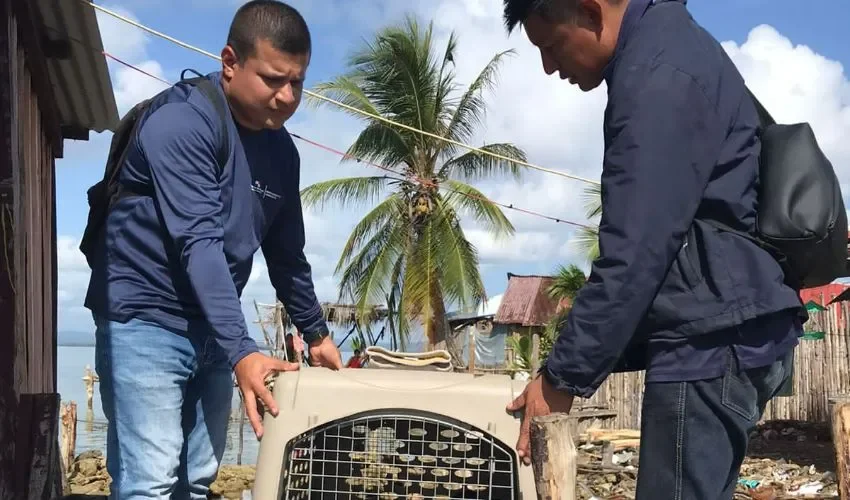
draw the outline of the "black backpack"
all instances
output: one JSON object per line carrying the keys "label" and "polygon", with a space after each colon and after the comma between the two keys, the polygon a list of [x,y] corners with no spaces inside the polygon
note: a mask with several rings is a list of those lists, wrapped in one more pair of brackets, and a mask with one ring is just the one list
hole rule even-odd
{"label": "black backpack", "polygon": [[[129,196],[151,196],[150,192],[135,191],[119,183],[120,171],[124,164],[131,140],[136,135],[140,116],[142,116],[156,96],[138,103],[121,119],[114,133],[108,155],[103,179],[88,189],[87,193],[89,208],[88,220],[80,244],[80,250],[86,257],[91,268],[93,254],[104,227],[109,212],[116,202]],[[213,104],[222,123],[220,129],[224,136],[220,138],[217,155],[218,175],[220,176],[228,160],[230,151],[229,136],[227,132],[228,104],[215,85],[210,79],[193,70],[184,70],[182,74],[180,83],[196,86]],[[191,71],[199,76],[188,79],[184,78],[186,71]]]}
{"label": "black backpack", "polygon": [[761,124],[760,187],[759,185],[756,234],[752,235],[735,230],[715,221],[707,221],[720,229],[736,233],[753,241],[773,255],[781,265],[786,276],[786,283],[797,290],[827,284],[848,274],[848,221],[839,181],[831,163],[819,146],[809,123],[777,124],[757,98],[748,90],[756,106]]}

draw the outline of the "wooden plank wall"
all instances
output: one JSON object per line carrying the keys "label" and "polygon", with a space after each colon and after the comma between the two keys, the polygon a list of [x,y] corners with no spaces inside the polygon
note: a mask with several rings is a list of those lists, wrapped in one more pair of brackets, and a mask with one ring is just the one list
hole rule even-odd
{"label": "wooden plank wall", "polygon": [[[10,272],[15,264],[11,260],[14,244],[8,234],[3,235],[1,227],[11,223],[7,215],[7,208],[13,206],[13,128],[12,113],[15,96],[12,89],[13,81],[9,71],[3,71],[0,75],[0,498],[10,498],[15,489],[15,442],[19,387],[18,373],[15,366],[16,352],[16,299],[14,291],[14,275]],[[16,26],[12,17],[8,0],[0,0],[0,68],[11,68],[14,64]]]}
{"label": "wooden plank wall", "polygon": [[[805,331],[824,331],[826,337],[822,340],[801,340],[795,351],[793,382],[793,396],[776,398],[768,404],[763,420],[799,420],[825,423],[830,421],[829,399],[850,394],[850,352],[848,348],[850,306],[846,302],[831,305],[826,311],[811,314],[810,319],[804,326]],[[590,400],[580,400],[580,407],[601,406],[617,411],[617,418],[604,423],[603,427],[620,428],[639,428],[644,376],[643,372],[612,374]]]}
{"label": "wooden plank wall", "polygon": [[47,394],[55,392],[55,355],[56,333],[53,329],[55,309],[56,280],[53,271],[56,254],[56,238],[53,232],[54,198],[53,194],[54,162],[52,147],[46,135],[38,98],[33,89],[33,83],[25,62],[27,58],[19,45],[16,76],[18,91],[17,115],[12,122],[18,124],[18,155],[19,168],[17,210],[15,215],[17,268],[25,271],[18,276],[17,295],[28,299],[19,302],[18,315],[26,329],[26,377],[24,391],[33,394]]}
{"label": "wooden plank wall", "polygon": [[0,499],[28,498],[30,494],[53,498],[57,496],[56,485],[61,478],[58,472],[57,432],[59,399],[56,393],[56,257],[54,152],[33,83],[29,65],[43,56],[27,45],[27,52],[21,37],[21,30],[30,23],[18,24],[10,0],[0,0],[0,66],[6,69],[0,78],[0,186],[0,336]]}

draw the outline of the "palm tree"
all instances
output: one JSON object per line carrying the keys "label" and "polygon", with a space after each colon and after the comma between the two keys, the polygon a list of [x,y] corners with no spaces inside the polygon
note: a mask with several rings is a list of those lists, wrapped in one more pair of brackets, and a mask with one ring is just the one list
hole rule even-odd
{"label": "palm tree", "polygon": [[575,298],[579,290],[585,283],[587,279],[584,273],[579,267],[571,263],[568,267],[560,266],[554,277],[552,284],[548,287],[547,292],[551,298],[556,300],[567,299],[571,301]]}
{"label": "palm tree", "polygon": [[[592,261],[599,257],[600,252],[598,238],[598,225],[590,227],[584,227],[579,230],[575,240],[585,258],[588,262]],[[601,186],[595,183],[584,191],[585,203],[585,215],[589,220],[598,219],[602,213]]]}
{"label": "palm tree", "polygon": [[[448,330],[446,303],[456,304],[468,311],[487,299],[479,270],[477,252],[467,239],[461,226],[461,216],[466,214],[497,237],[512,235],[515,229],[500,209],[465,181],[506,174],[518,179],[521,171],[517,163],[462,149],[452,144],[349,111],[367,125],[347,151],[346,161],[361,159],[391,168],[399,174],[334,179],[309,186],[301,192],[305,205],[319,206],[332,201],[344,206],[359,202],[371,203],[384,194],[384,198],[353,228],[335,270],[340,276],[340,300],[351,300],[360,310],[385,301],[396,313],[396,321],[403,348],[413,320],[420,322],[431,345],[444,341]],[[511,51],[497,53],[461,94],[452,69],[458,41],[452,32],[444,49],[436,54],[431,23],[423,30],[413,17],[408,17],[402,25],[384,28],[349,59],[349,73],[317,86],[315,92],[342,102],[359,110],[463,143],[470,141],[486,112],[482,92],[493,88],[499,65]],[[479,147],[511,159],[526,160],[524,152],[510,143],[496,143]]]}

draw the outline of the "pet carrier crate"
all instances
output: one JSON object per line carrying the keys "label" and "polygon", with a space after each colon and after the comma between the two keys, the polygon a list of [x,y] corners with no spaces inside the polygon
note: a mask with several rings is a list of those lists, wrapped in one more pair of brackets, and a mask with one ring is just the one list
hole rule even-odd
{"label": "pet carrier crate", "polygon": [[537,499],[531,467],[520,465],[514,447],[519,434],[520,419],[506,412],[505,406],[520,393],[527,382],[513,380],[507,375],[478,375],[433,371],[381,369],[345,369],[336,371],[320,368],[304,368],[299,371],[278,374],[273,392],[280,411],[276,418],[266,413],[252,496],[255,500],[336,499],[457,499],[526,500]]}

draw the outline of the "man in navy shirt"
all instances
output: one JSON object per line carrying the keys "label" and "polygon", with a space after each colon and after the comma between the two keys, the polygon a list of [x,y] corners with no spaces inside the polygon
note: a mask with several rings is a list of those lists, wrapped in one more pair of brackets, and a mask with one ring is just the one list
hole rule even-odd
{"label": "man in navy shirt", "polygon": [[637,499],[731,500],[748,442],[748,434],[791,373],[791,356],[801,333],[802,305],[797,292],[785,284],[781,266],[765,251],[739,235],[718,231],[710,220],[744,231],[754,231],[758,184],[759,124],[756,109],[740,74],[719,43],[690,17],[683,0],[505,0],[505,20],[509,31],[522,23],[530,42],[538,48],[546,74],[556,73],[585,92],[607,83],[608,102],[604,118],[604,160],[601,180],[603,209],[599,230],[600,252],[544,367],[519,398],[508,406],[509,411],[524,410],[523,429],[517,448],[525,463],[529,461],[528,426],[532,416],[570,410],[574,396],[590,397],[611,372],[646,369]]}
{"label": "man in navy shirt", "polygon": [[[107,456],[113,498],[206,498],[224,452],[235,372],[251,424],[259,438],[263,431],[255,403],[258,396],[275,416],[278,410],[263,380],[275,371],[297,370],[299,366],[262,355],[248,333],[239,298],[249,278],[255,251],[262,249],[276,293],[307,342],[311,363],[337,369],[342,367],[341,355],[332,341],[314,290],[310,267],[304,255],[305,233],[299,194],[300,164],[298,152],[283,124],[297,110],[311,53],[310,30],[294,8],[274,0],[253,0],[236,11],[222,56],[222,71],[208,76],[229,105],[223,123],[214,105],[195,85],[178,84],[155,97],[141,118],[119,177],[122,188],[149,195],[124,197],[110,211],[102,238],[90,259],[93,270],[86,302],[96,321],[96,363],[104,412],[109,421]],[[226,136],[231,147],[223,172],[216,167],[217,150]]]}

